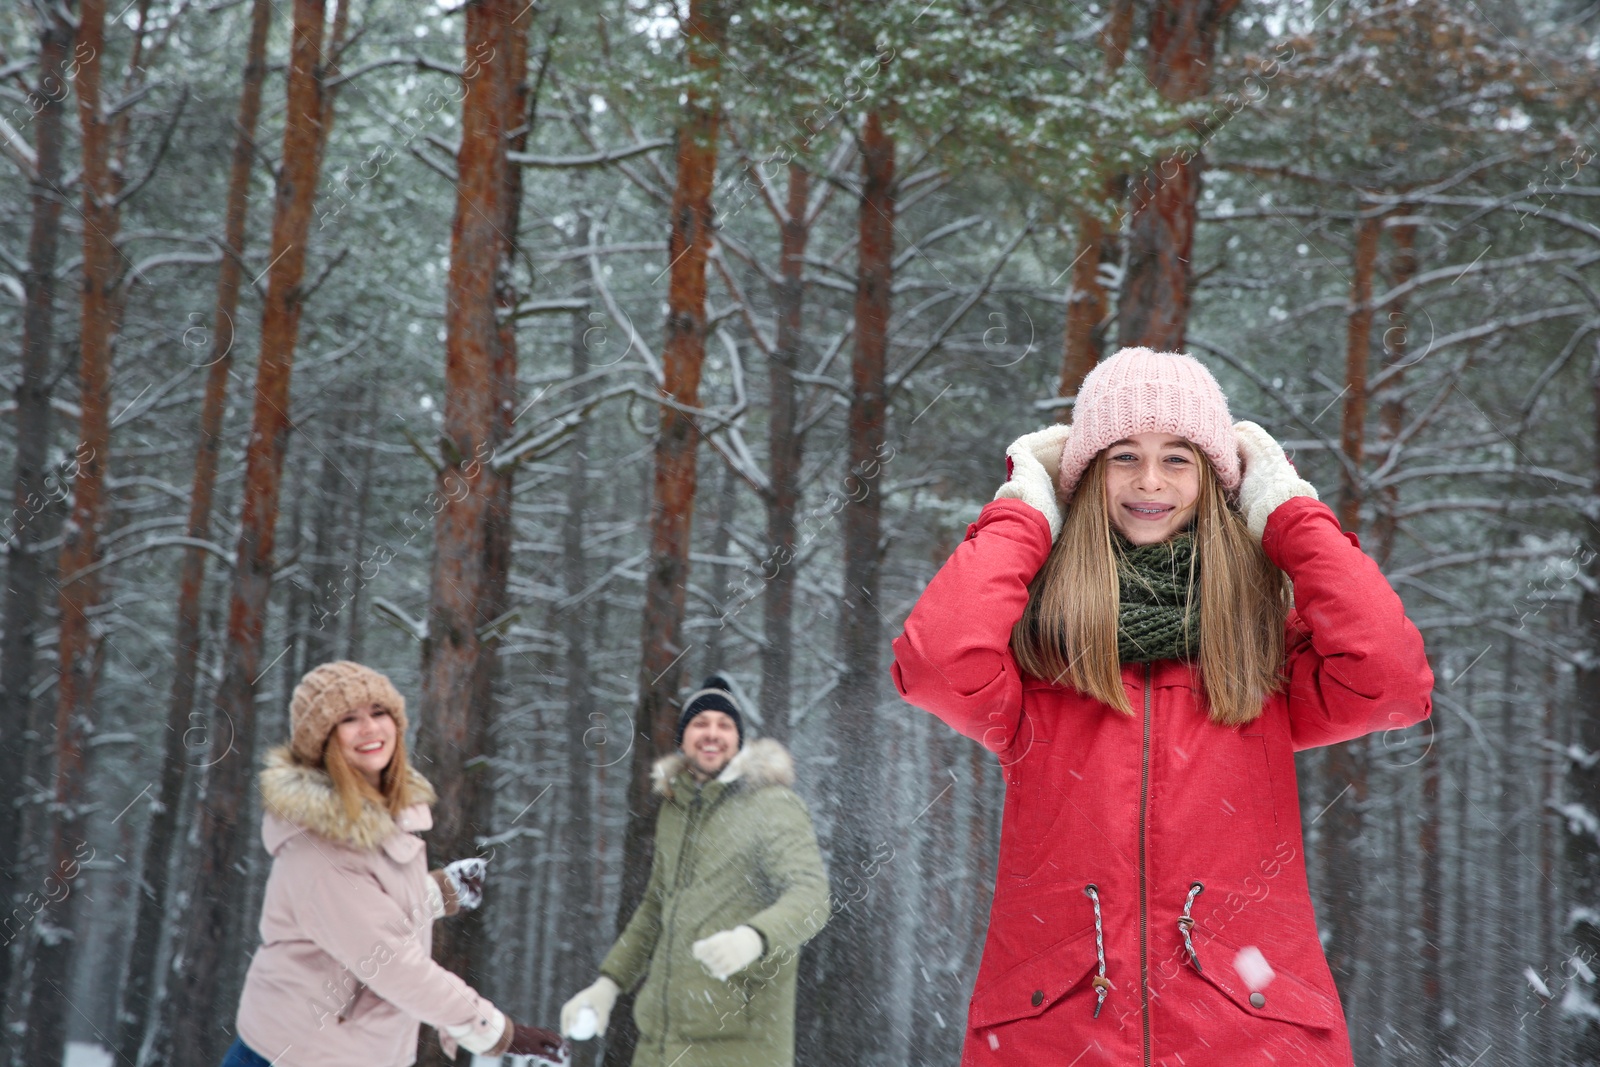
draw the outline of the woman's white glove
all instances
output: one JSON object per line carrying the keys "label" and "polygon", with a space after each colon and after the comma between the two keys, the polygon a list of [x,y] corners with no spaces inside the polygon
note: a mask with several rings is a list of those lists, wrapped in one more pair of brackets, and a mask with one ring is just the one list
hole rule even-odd
{"label": "woman's white glove", "polygon": [[492,1049],[509,1043],[508,1030],[514,1029],[514,1024],[496,1008],[492,1008],[487,1026],[477,1027],[471,1025],[446,1027],[446,1032],[462,1048],[475,1055],[489,1054]]}
{"label": "woman's white glove", "polygon": [[1243,468],[1239,497],[1240,510],[1252,535],[1259,541],[1269,517],[1275,509],[1291,498],[1302,496],[1318,499],[1317,491],[1311,484],[1300,478],[1279,444],[1261,427],[1251,422],[1239,422],[1234,427]]}
{"label": "woman's white glove", "polygon": [[474,910],[482,904],[487,867],[487,859],[480,857],[473,857],[448,863],[443,869],[443,874],[454,892],[461,910]]}
{"label": "woman's white glove", "polygon": [[1049,525],[1052,542],[1059,536],[1063,522],[1057,487],[1061,454],[1071,427],[1058,424],[1017,438],[1006,450],[1009,478],[996,493],[994,499],[1017,499],[1043,513]]}
{"label": "woman's white glove", "polygon": [[732,929],[714,934],[693,943],[691,947],[692,954],[704,967],[711,976],[722,982],[759,959],[763,951],[763,942],[760,934],[749,925],[740,925]]}
{"label": "woman's white glove", "polygon": [[[561,1034],[581,1040],[605,1033],[611,1012],[621,988],[609,977],[602,975],[590,986],[581,991],[564,1004],[560,1013]],[[589,1025],[580,1026],[580,1017],[586,1009],[593,1014],[592,1033]]]}

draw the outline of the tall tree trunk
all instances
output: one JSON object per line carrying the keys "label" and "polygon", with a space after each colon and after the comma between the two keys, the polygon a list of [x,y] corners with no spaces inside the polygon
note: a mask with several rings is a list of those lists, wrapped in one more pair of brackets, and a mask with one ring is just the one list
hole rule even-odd
{"label": "tall tree trunk", "polygon": [[869,111],[861,132],[862,190],[858,208],[859,257],[855,304],[855,345],[849,418],[849,471],[843,517],[844,582],[838,643],[845,670],[834,695],[832,725],[841,736],[839,766],[829,791],[835,817],[831,863],[835,873],[861,879],[868,890],[836,913],[817,941],[817,965],[823,981],[815,1010],[824,1024],[819,1062],[887,1066],[894,1043],[881,997],[892,995],[892,961],[886,953],[869,949],[893,928],[892,871],[885,867],[884,851],[895,836],[890,826],[884,762],[873,740],[889,735],[879,721],[883,616],[879,601],[881,548],[881,468],[886,459],[886,366],[893,277],[896,144],[881,110]]}
{"label": "tall tree trunk", "polygon": [[1431,746],[1422,764],[1422,818],[1419,828],[1419,849],[1422,866],[1419,904],[1421,1000],[1422,1031],[1420,1043],[1428,1062],[1445,1063],[1447,1054],[1443,1022],[1446,1005],[1444,1001],[1443,941],[1444,863],[1440,830],[1442,825],[1441,780],[1443,769],[1443,754]]}
{"label": "tall tree trunk", "polygon": [[[501,338],[497,315],[497,285],[503,261],[506,214],[506,102],[511,0],[474,0],[466,6],[463,116],[447,305],[444,419],[435,519],[427,638],[423,645],[419,743],[439,795],[431,844],[442,860],[478,853],[477,838],[488,834],[491,796],[488,771],[480,758],[487,748],[487,715],[492,669],[480,630],[504,594],[505,561],[498,554],[510,546],[489,532],[492,523],[510,521],[501,511],[493,455],[500,432]],[[471,913],[434,940],[434,958],[477,985],[485,935],[481,913]],[[446,1062],[430,1040],[423,1062]],[[491,588],[497,571],[502,588]]]}
{"label": "tall tree trunk", "polygon": [[[1394,297],[1386,306],[1386,323],[1383,335],[1384,365],[1390,375],[1383,388],[1379,408],[1380,440],[1388,448],[1395,447],[1404,426],[1405,408],[1401,368],[1409,357],[1409,320],[1407,310],[1407,296]],[[1373,554],[1380,566],[1386,568],[1393,550],[1397,529],[1398,490],[1392,483],[1384,487],[1375,515]],[[1415,249],[1416,223],[1400,222],[1392,227],[1391,235],[1394,247],[1391,255],[1390,286],[1396,289],[1409,283],[1416,273],[1418,263]]]}
{"label": "tall tree trunk", "polygon": [[[1057,394],[1061,399],[1075,398],[1083,380],[1101,358],[1108,313],[1110,295],[1100,279],[1101,264],[1118,259],[1118,226],[1107,227],[1099,212],[1080,208],[1076,213],[1076,252],[1072,263],[1062,367]],[[1099,35],[1105,74],[1114,75],[1124,63],[1133,32],[1134,0],[1115,0]],[[1103,208],[1110,209],[1120,201],[1125,176],[1108,174],[1103,188]],[[1065,405],[1058,409],[1058,421],[1071,422],[1072,408]]]}
{"label": "tall tree trunk", "polygon": [[[1203,163],[1200,148],[1186,148],[1151,168],[1136,184],[1132,197],[1127,264],[1118,304],[1118,337],[1120,346],[1145,346],[1164,351],[1182,350],[1190,302],[1191,258]],[[1189,103],[1209,91],[1210,72],[1222,26],[1240,0],[1156,0],[1149,33],[1148,76],[1166,100],[1175,104]],[[1207,130],[1195,128],[1196,139],[1203,139]]]}
{"label": "tall tree trunk", "polygon": [[[1536,957],[1540,962],[1540,973],[1550,975],[1550,962],[1558,958],[1565,932],[1561,916],[1563,889],[1560,862],[1560,816],[1554,809],[1560,793],[1558,752],[1568,751],[1561,720],[1563,689],[1555,662],[1546,661],[1542,704],[1541,739],[1544,749],[1539,758],[1538,861],[1540,876],[1537,903]],[[1566,1029],[1563,1020],[1549,1010],[1548,1003],[1536,1026],[1539,1062],[1556,1063],[1562,1060],[1562,1040]]]}
{"label": "tall tree trunk", "polygon": [[[1580,514],[1587,516],[1581,527],[1582,578],[1577,612],[1578,636],[1583,655],[1576,659],[1574,696],[1575,744],[1586,755],[1600,753],[1600,517],[1600,402],[1600,342],[1591,369],[1593,470],[1588,505]],[[1600,834],[1580,820],[1567,819],[1565,849],[1570,877],[1570,900],[1587,905],[1600,898]],[[1567,760],[1566,801],[1590,813],[1600,812],[1600,761],[1585,758]],[[1571,1019],[1577,1033],[1572,1048],[1574,1065],[1592,1067],[1600,1063],[1600,1020],[1582,1012]],[[1600,957],[1600,925],[1590,920],[1571,923],[1572,948],[1578,958],[1588,962]],[[1568,981],[1578,987],[1572,992],[1588,1005],[1600,1001],[1600,983],[1587,967]]]}
{"label": "tall tree trunk", "polygon": [[[158,794],[152,809],[142,863],[139,900],[119,1008],[116,1051],[121,1060],[137,1065],[139,1049],[155,1016],[151,999],[168,899],[168,872],[188,759],[184,742],[195,703],[202,629],[201,618],[206,552],[196,546],[185,549],[180,578],[174,639],[175,653]],[[235,333],[256,126],[258,122],[265,69],[265,50],[273,7],[269,0],[254,0],[225,209],[224,257],[220,265],[190,504],[185,533],[194,540],[208,539]]]}
{"label": "tall tree trunk", "polygon": [[[116,245],[119,217],[116,200],[121,184],[112,164],[112,126],[101,105],[102,56],[105,50],[105,0],[85,0],[78,22],[74,84],[82,133],[83,259],[79,370],[81,419],[78,474],[74,482],[72,512],[60,557],[57,703],[55,718],[55,783],[48,855],[48,876],[69,882],[91,850],[83,811],[88,802],[86,746],[94,732],[94,700],[102,640],[88,616],[99,606],[102,582],[97,569],[107,512],[106,490],[110,456],[110,370],[115,340],[119,251]],[[66,1046],[67,985],[79,931],[75,919],[82,893],[69,890],[42,914],[35,929],[54,932],[34,940],[32,989],[25,1042],[25,1063],[59,1063]]]}
{"label": "tall tree trunk", "polygon": [[[623,854],[624,867],[618,913],[619,929],[641,900],[653,854],[653,826],[657,805],[648,785],[651,762],[672,748],[684,654],[682,627],[688,578],[691,522],[696,487],[698,430],[690,412],[697,407],[706,336],[706,262],[714,238],[711,194],[716,165],[720,117],[716,88],[727,11],[722,0],[691,0],[685,30],[689,68],[696,77],[690,84],[677,137],[677,171],[671,209],[668,310],[658,433],[655,445],[640,669]],[[626,1002],[612,1018],[621,1024],[607,1042],[606,1064],[623,1066],[637,1038]]]}
{"label": "tall tree trunk", "polygon": [[1359,529],[1363,490],[1362,467],[1364,460],[1369,367],[1371,354],[1371,333],[1374,317],[1372,286],[1383,222],[1381,216],[1362,217],[1358,225],[1352,267],[1351,293],[1347,317],[1345,384],[1341,430],[1341,450],[1343,457],[1339,503],[1339,518],[1344,529],[1353,532]]}
{"label": "tall tree trunk", "polygon": [[[1100,270],[1108,241],[1114,242],[1114,237],[1096,213],[1080,209],[1077,213],[1076,231],[1078,252],[1073,262],[1064,339],[1063,359],[1057,395],[1061,398],[1075,398],[1084,379],[1102,357],[1103,328],[1109,302],[1109,294],[1100,279]],[[1073,408],[1064,405],[1058,411],[1058,421],[1071,422]]]}
{"label": "tall tree trunk", "polygon": [[[16,423],[12,510],[1,532],[7,553],[3,630],[0,634],[0,912],[10,915],[19,880],[17,868],[22,842],[26,757],[25,735],[30,712],[37,633],[44,613],[44,558],[37,547],[41,540],[41,517],[51,499],[62,492],[47,476],[48,449],[51,440],[50,373],[60,221],[63,206],[61,150],[67,56],[73,41],[69,4],[41,8],[38,85],[28,96],[33,116],[35,163],[30,189],[31,222],[27,266],[23,276],[24,300],[20,371],[15,391]],[[9,942],[0,947],[0,1000],[4,1000],[11,983],[12,961],[20,947]],[[8,1027],[0,1026],[0,1065],[9,1063],[14,1036]]]}
{"label": "tall tree trunk", "polygon": [[719,624],[710,628],[705,644],[702,662],[703,676],[725,671],[723,637],[727,621],[735,614],[729,603],[733,591],[728,564],[722,561],[727,558],[737,498],[737,477],[731,464],[723,464],[720,473],[720,483],[714,491],[715,517],[707,552],[714,561],[710,567],[709,593],[714,599]]}
{"label": "tall tree trunk", "polygon": [[[294,602],[295,627],[289,635],[299,642],[300,658],[284,657],[292,669],[285,674],[286,692],[290,692],[304,671],[335,658],[339,642],[339,631],[347,613],[346,590],[355,583],[349,578],[354,568],[344,544],[349,493],[357,489],[338,460],[347,454],[348,432],[354,420],[352,391],[341,390],[330,405],[332,409],[323,441],[310,529],[310,551],[304,555],[307,579]],[[305,498],[297,496],[295,505],[297,516]]]}
{"label": "tall tree trunk", "polygon": [[794,374],[799,368],[803,343],[804,257],[809,238],[809,172],[797,162],[788,164],[788,194],[781,234],[780,281],[775,292],[777,325],[776,348],[769,362],[769,473],[771,492],[767,500],[767,539],[769,555],[763,566],[764,630],[765,643],[761,652],[762,678],[761,699],[766,734],[787,745],[790,738],[793,673],[793,618],[797,568],[796,519],[803,440],[796,431],[797,405]]}
{"label": "tall tree trunk", "polygon": [[[589,580],[584,545],[585,516],[590,496],[590,433],[587,418],[575,426],[570,444],[565,513],[562,524],[563,578],[567,605],[558,618],[565,649],[565,709],[567,817],[559,827],[566,847],[561,853],[563,931],[555,971],[557,979],[570,982],[592,973],[598,962],[597,950],[602,917],[592,868],[597,836],[594,806],[597,757],[590,732],[603,723],[590,718],[596,713],[589,656],[590,628],[581,598]],[[575,380],[590,372],[589,354],[585,340],[588,319],[582,313],[572,316],[571,375]],[[574,1044],[574,1061],[586,1067],[594,1061],[592,1042]]]}
{"label": "tall tree trunk", "polygon": [[[347,632],[344,658],[358,662],[363,660],[366,621],[365,604],[368,583],[363,573],[367,560],[367,522],[373,493],[374,461],[377,450],[370,442],[363,446],[359,487],[355,503],[354,538],[351,560],[353,571],[349,605],[349,626]],[[376,423],[380,395],[378,389],[369,389],[363,425],[370,426]]]}
{"label": "tall tree trunk", "polygon": [[[1366,857],[1361,842],[1369,787],[1367,743],[1363,738],[1329,748],[1323,767],[1324,796],[1333,804],[1324,818],[1319,839],[1323,924],[1331,931],[1326,946],[1330,967],[1339,984],[1354,1037],[1368,1031],[1362,1009],[1368,973],[1367,941],[1363,936],[1363,868]],[[1382,225],[1381,217],[1362,218],[1357,229],[1348,314],[1342,444],[1345,467],[1339,503],[1340,523],[1351,532],[1358,531],[1361,494],[1359,472],[1363,462],[1368,369],[1371,347],[1372,283]]]}
{"label": "tall tree trunk", "polygon": [[209,779],[198,825],[200,852],[196,865],[196,913],[188,927],[169,1017],[186,1023],[171,1027],[175,1062],[188,1067],[220,1060],[223,1029],[194,1022],[224,1017],[232,1006],[218,1003],[218,992],[237,965],[238,901],[243,898],[242,856],[254,833],[243,823],[249,812],[247,794],[255,765],[255,689],[263,670],[262,646],[271,581],[282,472],[289,436],[290,381],[296,347],[310,221],[330,121],[322,79],[326,0],[295,0],[287,92],[287,114],[275,202],[250,437],[246,452],[240,532],[229,607],[223,672],[210,733]]}

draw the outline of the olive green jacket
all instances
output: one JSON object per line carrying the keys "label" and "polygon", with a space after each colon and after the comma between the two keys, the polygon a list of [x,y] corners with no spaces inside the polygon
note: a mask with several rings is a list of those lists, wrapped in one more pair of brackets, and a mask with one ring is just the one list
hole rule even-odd
{"label": "olive green jacket", "polygon": [[[793,790],[794,772],[789,753],[775,741],[764,739],[748,743],[715,780],[696,785],[680,753],[658,760],[654,770],[655,791],[663,797],[656,828],[654,859],[644,898],[599,969],[627,991],[644,979],[633,1008],[640,1035],[632,1067],[780,1067],[793,1063],[798,951],[831,916],[827,879],[806,806]],[[714,980],[690,952],[694,941],[746,924],[762,935],[763,957],[725,981]]]}

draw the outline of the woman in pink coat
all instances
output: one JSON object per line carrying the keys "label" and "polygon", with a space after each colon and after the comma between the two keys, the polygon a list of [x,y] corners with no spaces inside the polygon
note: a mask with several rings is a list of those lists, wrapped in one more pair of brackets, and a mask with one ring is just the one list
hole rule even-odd
{"label": "woman in pink coat", "polygon": [[999,755],[1007,785],[998,874],[985,949],[969,1010],[963,1067],[1024,1067],[1035,1064],[1237,1067],[1246,1064],[1350,1067],[1351,1048],[1338,996],[1321,948],[1306,879],[1293,752],[1414,724],[1429,715],[1432,679],[1419,635],[1383,576],[1259,426],[1231,422],[1225,398],[1208,370],[1187,356],[1129,348],[1096,367],[1079,392],[1073,425],[1026,435],[1008,448],[1008,479],[920,598],[895,645],[894,679],[901,694]]}
{"label": "woman in pink coat", "polygon": [[430,829],[434,790],[405,758],[405,702],[386,676],[359,664],[343,661],[318,666],[300,681],[291,701],[291,743],[270,753],[259,782],[264,806],[262,838],[273,858],[260,921],[261,944],[249,966],[237,1018],[237,1038],[222,1067],[402,1067],[414,1063],[420,1022],[431,1024],[452,1056],[457,1045],[474,1053],[531,1055],[562,1063],[567,1052],[561,1038],[550,1031],[518,1025],[430,956],[432,922],[481,902],[482,861],[467,859],[430,873],[419,833]]}

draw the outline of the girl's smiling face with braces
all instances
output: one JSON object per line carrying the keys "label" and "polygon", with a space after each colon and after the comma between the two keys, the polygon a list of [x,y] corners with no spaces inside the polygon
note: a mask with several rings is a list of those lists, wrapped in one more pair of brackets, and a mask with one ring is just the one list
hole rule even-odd
{"label": "girl's smiling face with braces", "polygon": [[1199,460],[1192,446],[1182,437],[1154,432],[1136,434],[1115,443],[1104,451],[1106,502],[1110,523],[1134,546],[1161,543],[1187,527],[1193,521],[1200,492]]}

